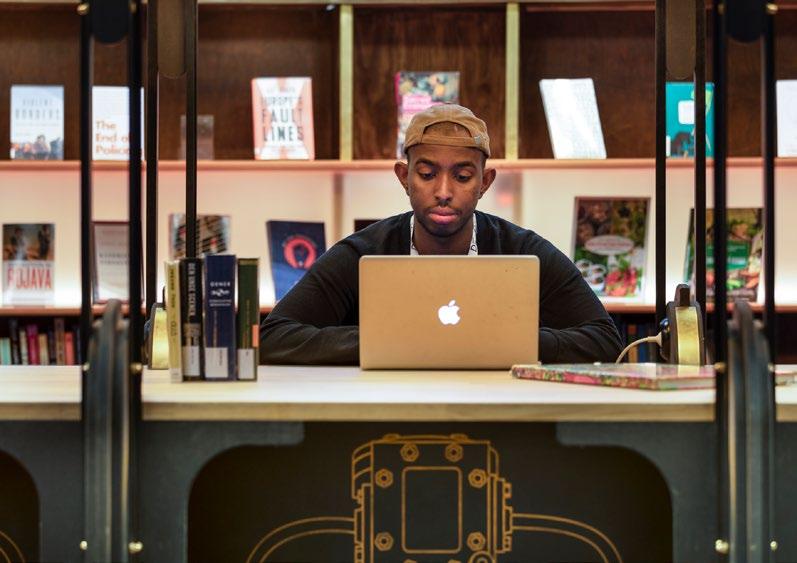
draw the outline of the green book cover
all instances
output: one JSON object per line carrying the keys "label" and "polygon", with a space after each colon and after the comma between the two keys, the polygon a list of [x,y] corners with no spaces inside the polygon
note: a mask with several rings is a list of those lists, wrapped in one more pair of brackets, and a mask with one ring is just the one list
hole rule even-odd
{"label": "green book cover", "polygon": [[260,310],[259,303],[259,258],[240,258],[238,262],[238,299],[237,328],[238,380],[256,380],[258,359]]}
{"label": "green book cover", "polygon": [[[694,85],[690,82],[667,82],[666,87],[666,143],[667,149],[666,153],[668,157],[694,157],[695,153],[695,114]],[[714,89],[713,83],[707,81],[705,98],[706,104],[706,157],[713,157],[714,139],[714,101],[713,97]]]}
{"label": "green book cover", "polygon": [[[762,268],[763,240],[763,220],[761,208],[728,208],[727,213],[728,236],[727,241],[727,297],[732,300],[738,298],[756,301]],[[714,290],[713,209],[706,209],[706,298],[713,299]],[[694,224],[694,209],[690,214],[690,222],[686,256],[685,277],[687,282],[694,284],[695,229]]]}

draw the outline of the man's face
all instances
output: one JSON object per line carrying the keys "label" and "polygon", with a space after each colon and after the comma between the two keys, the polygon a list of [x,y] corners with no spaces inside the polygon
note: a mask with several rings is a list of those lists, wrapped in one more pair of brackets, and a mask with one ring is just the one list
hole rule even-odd
{"label": "man's face", "polygon": [[408,163],[398,162],[395,167],[396,174],[403,185],[408,196],[418,224],[430,234],[436,237],[449,237],[461,231],[469,223],[478,201],[491,185],[495,177],[495,169],[484,169],[484,154],[475,148],[420,144],[409,149]]}

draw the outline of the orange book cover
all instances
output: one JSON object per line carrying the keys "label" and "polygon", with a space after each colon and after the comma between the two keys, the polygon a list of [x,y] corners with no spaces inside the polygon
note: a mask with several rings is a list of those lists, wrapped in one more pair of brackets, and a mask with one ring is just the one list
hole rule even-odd
{"label": "orange book cover", "polygon": [[313,160],[315,156],[312,96],[312,83],[310,77],[266,77],[252,79],[253,128],[254,136],[254,157],[258,160]]}

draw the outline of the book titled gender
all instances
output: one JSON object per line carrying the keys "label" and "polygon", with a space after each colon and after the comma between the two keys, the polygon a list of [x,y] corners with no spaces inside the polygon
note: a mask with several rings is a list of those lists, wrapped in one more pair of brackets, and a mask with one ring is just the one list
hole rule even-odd
{"label": "book titled gender", "polygon": [[[226,252],[230,246],[230,217],[226,215],[199,215],[197,219],[196,234],[197,245],[196,254],[201,256]],[[179,259],[186,256],[186,218],[184,213],[174,213],[169,215],[169,225],[170,259]]]}
{"label": "book titled gender", "polygon": [[395,76],[395,90],[398,118],[396,157],[404,158],[404,142],[406,130],[412,118],[415,114],[425,110],[434,105],[445,103],[459,103],[459,86],[460,76],[458,71],[446,72],[422,72],[400,71]]}
{"label": "book titled gender", "polygon": [[324,223],[318,222],[276,221],[267,221],[266,226],[270,252],[271,271],[274,283],[276,300],[281,300],[302,277],[305,273],[325,251],[325,234]]}
{"label": "book titled gender", "polygon": [[606,198],[576,197],[575,204],[573,260],[590,288],[599,296],[632,298],[640,295],[643,290],[646,259],[645,243],[648,218],[649,198]]}
{"label": "book titled gender", "polygon": [[54,254],[55,226],[51,223],[33,224],[3,224],[3,305],[51,304],[54,299]]}
{"label": "book titled gender", "polygon": [[[668,157],[695,157],[695,112],[694,89],[693,83],[670,82],[666,83],[666,153]],[[714,85],[710,82],[706,83],[705,97],[706,151],[706,157],[713,157],[714,133],[714,103],[713,99]]]}
{"label": "book titled gender", "polygon": [[[93,86],[92,91],[92,117],[93,121],[92,140],[92,159],[97,160],[127,160],[130,152],[129,109],[129,91],[127,87],[119,86]],[[141,124],[142,140],[144,137],[144,96],[142,87],[141,104]]]}
{"label": "book titled gender", "polygon": [[312,82],[310,77],[264,77],[251,80],[252,94],[254,145],[254,157],[258,160],[282,160],[286,159],[311,160],[315,159],[312,94]]}
{"label": "book titled gender", "polygon": [[[763,220],[761,208],[728,208],[727,213],[727,297],[732,300],[739,298],[753,301],[757,300],[762,268],[763,244]],[[714,274],[713,229],[713,209],[706,209],[706,297],[713,300],[715,278]],[[694,210],[691,209],[685,268],[685,280],[694,287],[694,258],[695,254],[694,241]]]}
{"label": "book titled gender", "polygon": [[582,79],[544,79],[539,82],[554,157],[558,159],[603,159],[607,157],[601,126],[593,81],[590,77]]}
{"label": "book titled gender", "polygon": [[236,337],[234,296],[236,283],[236,257],[232,255],[209,255],[204,258],[204,328],[205,356],[204,363],[206,380],[235,379],[236,369]]}
{"label": "book titled gender", "polygon": [[11,96],[10,132],[11,138],[10,159],[53,160],[63,160],[64,118],[64,87],[59,85],[11,85]]}

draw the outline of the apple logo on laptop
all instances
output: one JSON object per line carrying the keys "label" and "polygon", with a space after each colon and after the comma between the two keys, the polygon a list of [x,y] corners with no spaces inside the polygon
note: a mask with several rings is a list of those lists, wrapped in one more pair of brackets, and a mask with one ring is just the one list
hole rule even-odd
{"label": "apple logo on laptop", "polygon": [[448,304],[441,306],[438,310],[438,315],[440,322],[444,325],[456,325],[460,321],[459,312],[460,307],[455,304],[455,300],[451,300]]}

